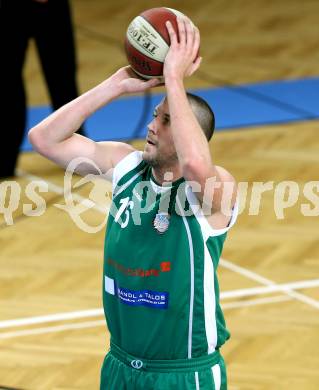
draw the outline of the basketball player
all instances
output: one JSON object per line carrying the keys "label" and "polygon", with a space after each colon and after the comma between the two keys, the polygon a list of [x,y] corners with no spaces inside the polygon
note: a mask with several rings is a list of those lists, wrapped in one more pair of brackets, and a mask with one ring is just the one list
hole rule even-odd
{"label": "basketball player", "polygon": [[[123,94],[141,92],[158,84],[158,80],[143,81],[135,77],[129,67],[122,68],[99,85],[58,110],[30,131],[29,137],[35,148],[43,155],[65,167],[73,158],[82,156],[93,160],[104,173],[113,167],[113,200],[107,228],[104,263],[103,298],[106,318],[111,337],[110,351],[105,357],[101,374],[101,390],[218,390],[227,388],[225,365],[219,349],[229,336],[219,302],[219,291],[216,270],[228,229],[232,226],[236,218],[236,192],[234,179],[226,170],[215,165],[211,158],[208,143],[214,128],[214,117],[210,108],[202,99],[186,93],[182,80],[198,69],[201,59],[196,59],[200,41],[198,29],[192,27],[188,19],[178,17],[179,42],[171,24],[167,23],[171,44],[164,66],[166,97],[154,110],[154,118],[149,125],[144,152],[136,151],[132,146],[118,142],[95,142],[75,133],[83,121],[97,109]],[[78,171],[82,174],[95,173],[89,164]],[[211,208],[204,214],[204,209],[209,203]]]}

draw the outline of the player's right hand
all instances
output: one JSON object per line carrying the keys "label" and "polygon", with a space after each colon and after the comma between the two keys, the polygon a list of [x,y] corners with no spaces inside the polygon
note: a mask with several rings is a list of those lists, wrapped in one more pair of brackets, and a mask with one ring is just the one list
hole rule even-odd
{"label": "player's right hand", "polygon": [[199,29],[195,26],[192,23],[187,17],[177,17],[178,32],[178,36],[169,20],[166,23],[167,30],[170,37],[171,44],[164,63],[164,78],[170,82],[170,78],[183,80],[184,77],[190,76],[199,68],[202,58],[198,56],[200,44],[200,36]]}

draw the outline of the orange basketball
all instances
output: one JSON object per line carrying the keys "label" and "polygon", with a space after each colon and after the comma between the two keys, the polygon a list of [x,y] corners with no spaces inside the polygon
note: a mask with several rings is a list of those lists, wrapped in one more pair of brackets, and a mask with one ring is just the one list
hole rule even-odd
{"label": "orange basketball", "polygon": [[163,7],[149,9],[143,12],[139,16],[135,17],[128,27],[125,40],[125,51],[130,65],[137,74],[146,79],[159,78],[163,77],[163,64],[170,45],[170,38],[165,23],[169,20],[177,33],[178,28],[176,19],[177,15],[184,16],[181,12],[174,9]]}

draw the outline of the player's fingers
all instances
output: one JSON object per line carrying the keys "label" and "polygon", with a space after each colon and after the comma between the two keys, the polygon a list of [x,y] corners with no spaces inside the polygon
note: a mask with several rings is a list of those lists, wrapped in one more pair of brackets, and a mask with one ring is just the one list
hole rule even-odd
{"label": "player's fingers", "polygon": [[194,72],[195,73],[198,68],[199,68],[202,61],[202,57],[198,57],[188,70],[187,75],[187,76],[191,76]]}
{"label": "player's fingers", "polygon": [[193,46],[195,37],[195,33],[194,28],[195,27],[192,23],[187,17],[186,19],[185,17],[184,22],[186,33],[186,39],[187,47],[191,50]]}
{"label": "player's fingers", "polygon": [[194,28],[194,40],[192,50],[192,58],[194,58],[195,59],[198,53],[200,45],[200,34],[199,30],[195,25]]}
{"label": "player's fingers", "polygon": [[149,81],[145,82],[144,86],[147,88],[152,88],[156,86],[161,84],[161,80],[160,80],[156,78],[155,79],[147,80]]}
{"label": "player's fingers", "polygon": [[166,28],[167,28],[170,39],[170,44],[171,46],[177,44],[177,35],[173,27],[171,22],[170,21],[166,21]]}
{"label": "player's fingers", "polygon": [[136,74],[130,65],[129,65],[124,68],[126,71],[128,76],[132,78],[142,78]]}
{"label": "player's fingers", "polygon": [[201,64],[203,58],[202,57],[198,57],[195,61],[194,64],[195,70],[197,70]]}
{"label": "player's fingers", "polygon": [[176,19],[177,21],[179,36],[179,44],[184,47],[186,44],[186,34],[184,21],[182,17],[178,16],[177,17]]}

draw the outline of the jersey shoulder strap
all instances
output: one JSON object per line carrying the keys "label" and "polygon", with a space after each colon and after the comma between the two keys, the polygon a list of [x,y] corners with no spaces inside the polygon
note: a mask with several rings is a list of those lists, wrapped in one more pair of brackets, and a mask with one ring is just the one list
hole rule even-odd
{"label": "jersey shoulder strap", "polygon": [[203,236],[205,242],[211,237],[215,237],[225,235],[228,231],[236,222],[239,211],[238,198],[236,201],[232,211],[231,219],[227,227],[222,229],[215,229],[211,226],[206,218],[198,200],[190,185],[186,185],[185,189],[186,193],[186,197],[188,201],[196,219],[200,225]]}
{"label": "jersey shoulder strap", "polygon": [[120,187],[121,187],[136,176],[136,177],[143,172],[147,168],[147,164],[142,158],[142,151],[134,151],[126,156],[114,167],[112,181],[112,185],[113,193],[117,192]]}

